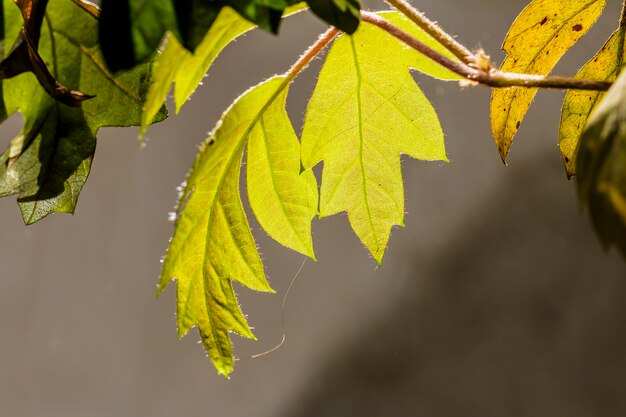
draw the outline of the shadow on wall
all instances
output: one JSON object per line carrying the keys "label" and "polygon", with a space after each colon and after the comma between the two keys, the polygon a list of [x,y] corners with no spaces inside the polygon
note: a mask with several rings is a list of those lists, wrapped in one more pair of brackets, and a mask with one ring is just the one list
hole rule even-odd
{"label": "shadow on wall", "polygon": [[[298,417],[333,416],[626,416],[626,304],[622,296],[626,293],[626,264],[614,253],[604,254],[583,225],[587,218],[579,215],[554,191],[563,177],[552,175],[546,181],[541,169],[530,169],[529,164],[515,175],[534,189],[533,195],[518,196],[509,179],[502,180],[488,206],[467,214],[466,227],[437,259],[424,260],[416,253],[412,276],[407,277],[405,294],[388,313],[339,351],[331,363],[327,363],[283,415]],[[538,163],[560,169],[552,158]],[[425,271],[424,265],[435,265]]]}

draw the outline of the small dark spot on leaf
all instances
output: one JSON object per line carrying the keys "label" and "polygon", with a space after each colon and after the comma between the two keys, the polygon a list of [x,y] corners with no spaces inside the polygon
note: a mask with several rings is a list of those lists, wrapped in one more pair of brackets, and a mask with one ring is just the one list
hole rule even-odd
{"label": "small dark spot on leaf", "polygon": [[584,28],[583,27],[581,24],[577,24],[572,27],[572,30],[576,31],[580,31]]}
{"label": "small dark spot on leaf", "polygon": [[547,16],[545,17],[541,20],[540,25],[544,25],[547,21],[548,20]]}
{"label": "small dark spot on leaf", "polygon": [[214,143],[214,139],[210,139],[208,143],[209,146],[212,146]]}
{"label": "small dark spot on leaf", "polygon": [[516,125],[516,129],[518,129],[520,126],[520,121],[517,121]]}
{"label": "small dark spot on leaf", "polygon": [[565,155],[564,159],[566,163],[569,163],[570,159],[566,156]]}

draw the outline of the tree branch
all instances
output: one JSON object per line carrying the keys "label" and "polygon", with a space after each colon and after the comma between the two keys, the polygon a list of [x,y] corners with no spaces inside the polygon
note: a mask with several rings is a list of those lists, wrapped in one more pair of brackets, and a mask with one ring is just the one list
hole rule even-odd
{"label": "tree branch", "polygon": [[402,13],[451,52],[463,62],[469,65],[476,62],[476,56],[462,44],[457,41],[450,35],[439,27],[436,23],[430,20],[422,13],[404,0],[385,0],[392,6]]}
{"label": "tree branch", "polygon": [[[463,62],[451,59],[414,38],[410,35],[374,13],[362,11],[362,21],[376,26],[387,32],[401,41],[424,55],[430,59],[471,82],[497,88],[510,87],[544,88],[551,89],[571,89],[601,91],[607,91],[613,83],[604,81],[588,80],[555,76],[545,76],[533,74],[521,74],[501,71],[492,67],[488,61],[475,67]],[[400,0],[389,0],[394,2]]]}

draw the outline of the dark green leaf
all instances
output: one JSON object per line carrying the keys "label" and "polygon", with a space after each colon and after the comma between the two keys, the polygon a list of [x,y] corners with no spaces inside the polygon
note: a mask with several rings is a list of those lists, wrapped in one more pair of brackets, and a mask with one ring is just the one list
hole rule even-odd
{"label": "dark green leaf", "polygon": [[324,21],[347,33],[351,34],[355,32],[358,27],[360,20],[360,4],[359,0],[308,0],[307,3],[313,12]]}
{"label": "dark green leaf", "polygon": [[[150,76],[150,65],[146,64],[128,72],[115,76],[107,72],[97,43],[97,21],[76,4],[62,0],[50,0],[38,47],[42,60],[50,65],[49,71],[66,86],[98,94],[95,98],[84,102],[78,107],[67,106],[49,96],[31,71],[2,81],[3,95],[8,114],[20,111],[24,118],[24,128],[0,158],[0,195],[19,194],[18,199],[25,223],[32,223],[53,212],[73,212],[79,194],[88,175],[95,150],[96,132],[100,127],[139,125],[141,118],[141,111]],[[16,39],[19,35],[23,20],[10,0],[4,0],[6,39]],[[155,119],[162,120],[166,115],[162,110]]]}

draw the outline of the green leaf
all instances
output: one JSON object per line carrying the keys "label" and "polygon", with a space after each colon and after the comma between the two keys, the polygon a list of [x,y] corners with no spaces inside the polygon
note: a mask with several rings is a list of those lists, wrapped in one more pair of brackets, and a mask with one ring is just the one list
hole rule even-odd
{"label": "green leaf", "polygon": [[358,28],[360,21],[360,13],[361,5],[359,0],[306,0],[312,12],[327,23],[349,34],[354,33]]}
{"label": "green leaf", "polygon": [[316,211],[317,201],[315,180],[311,173],[299,176],[298,149],[297,139],[287,117],[285,103],[289,79],[285,77],[274,77],[245,93],[228,109],[201,149],[187,180],[180,204],[182,210],[164,262],[159,292],[174,278],[178,280],[177,299],[177,316],[179,336],[183,336],[194,325],[198,327],[204,345],[218,372],[226,375],[233,370],[232,348],[228,332],[233,331],[247,337],[253,336],[237,303],[230,281],[235,280],[248,287],[260,291],[272,291],[266,280],[260,258],[239,195],[239,177],[244,144],[249,141],[248,186],[250,201],[262,227],[279,242],[313,256],[310,238],[310,222]]}
{"label": "green leaf", "polygon": [[[127,126],[139,124],[143,99],[148,85],[151,66],[145,65],[115,77],[106,71],[97,43],[97,22],[93,17],[73,3],[60,0],[51,0],[46,10],[46,24],[42,26],[39,53],[50,66],[50,72],[65,85],[76,89],[97,93],[97,97],[86,101],[79,107],[67,106],[50,97],[30,72],[2,81],[3,96],[8,115],[18,111],[24,116],[24,130],[12,142],[10,147],[0,156],[0,195],[19,194],[18,202],[25,222],[30,224],[53,212],[73,213],[81,189],[88,176],[95,149],[97,129],[104,126]],[[22,20],[12,2],[5,0],[5,27],[7,39],[17,39]],[[165,112],[157,114],[157,121],[165,118]]]}
{"label": "green leaf", "polygon": [[[568,177],[575,175],[576,153],[580,137],[586,125],[589,116],[595,108],[602,100],[605,94],[604,92],[576,90],[568,90],[563,103],[559,133],[559,146],[563,159]],[[613,33],[599,52],[584,65],[575,76],[580,79],[591,79],[601,81],[614,81],[624,67],[625,41],[626,28],[623,21],[618,30]]]}
{"label": "green leaf", "polygon": [[284,0],[121,0],[103,0],[101,5],[100,32],[103,52],[107,63],[113,71],[128,69],[146,60],[156,51],[166,32],[171,32],[191,53],[196,49],[224,7],[230,6],[251,23],[273,33],[277,33],[282,12],[289,4]]}
{"label": "green leaf", "polygon": [[[435,111],[413,80],[409,72],[411,66],[444,79],[449,73],[433,65],[422,56],[379,29],[369,25],[362,25],[353,36],[344,35],[335,42],[328,54],[307,110],[302,137],[302,162],[305,170],[324,160],[320,200],[320,218],[345,211],[353,229],[379,264],[382,260],[392,226],[403,224],[404,208],[404,193],[400,162],[400,153],[424,160],[446,160],[442,131]],[[413,35],[427,42],[433,42],[422,32],[414,31]],[[395,14],[389,13],[382,15],[393,21]]]}
{"label": "green leaf", "polygon": [[141,129],[143,133],[167,98],[172,82],[176,82],[175,98],[177,113],[202,81],[217,56],[223,49],[227,45],[237,37],[254,27],[254,25],[241,17],[233,10],[226,7],[221,10],[214,24],[203,39],[193,54],[188,51],[172,36],[168,38],[161,54],[156,56],[151,84],[149,89],[142,119]]}
{"label": "green leaf", "polygon": [[[149,89],[142,119],[141,134],[144,134],[147,127],[156,115],[166,99],[173,82],[175,82],[175,100],[177,113],[202,81],[216,58],[222,50],[236,38],[254,27],[254,25],[243,18],[231,8],[225,6],[220,12],[215,22],[195,50],[193,54],[188,51],[172,36],[168,38],[161,54],[156,57],[151,84]],[[300,3],[288,8],[285,12],[286,17],[304,9],[305,3]]]}
{"label": "green leaf", "polygon": [[268,234],[280,243],[314,259],[311,231],[311,220],[317,214],[318,198],[317,183],[312,171],[306,171],[300,174],[300,144],[285,110],[287,91],[285,88],[262,114],[248,134],[247,171],[247,186],[250,204],[259,223]]}
{"label": "green leaf", "polygon": [[[509,30],[502,48],[507,54],[501,67],[503,71],[532,74],[547,75],[566,51],[574,45],[590,28],[601,14],[606,0],[571,0],[565,1],[543,0],[533,0],[518,16]],[[505,161],[513,139],[537,92],[537,88],[526,88],[513,87],[493,89],[491,103],[491,120],[492,130],[498,150],[503,161]]]}
{"label": "green leaf", "polygon": [[576,166],[578,191],[581,201],[588,205],[593,223],[604,245],[616,245],[626,257],[626,72],[622,72],[597,108],[592,114],[580,140]]}

